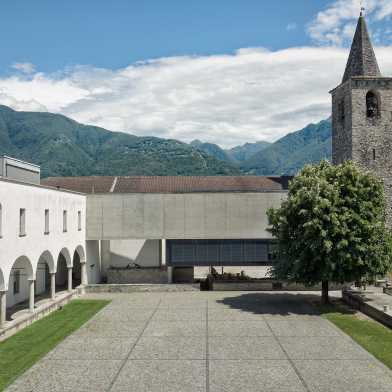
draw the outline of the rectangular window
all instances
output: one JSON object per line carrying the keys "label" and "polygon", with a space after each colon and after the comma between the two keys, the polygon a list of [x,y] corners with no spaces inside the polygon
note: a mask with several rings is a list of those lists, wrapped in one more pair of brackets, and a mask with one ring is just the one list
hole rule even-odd
{"label": "rectangular window", "polygon": [[49,209],[45,209],[45,229],[44,234],[49,234]]}
{"label": "rectangular window", "polygon": [[19,235],[22,236],[26,236],[26,210],[24,209],[20,209],[20,214],[19,225],[20,231]]}
{"label": "rectangular window", "polygon": [[67,212],[65,209],[63,212],[63,232],[67,232]]}
{"label": "rectangular window", "polygon": [[13,294],[18,294],[20,291],[20,270],[16,270],[14,273],[13,290]]}
{"label": "rectangular window", "polygon": [[373,160],[376,160],[376,149],[373,149]]}
{"label": "rectangular window", "polygon": [[82,229],[82,216],[81,211],[78,211],[78,231],[81,231]]}

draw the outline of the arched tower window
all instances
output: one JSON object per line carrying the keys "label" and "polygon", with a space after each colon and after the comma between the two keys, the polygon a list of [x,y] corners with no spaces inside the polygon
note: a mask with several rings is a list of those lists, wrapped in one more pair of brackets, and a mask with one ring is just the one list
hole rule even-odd
{"label": "arched tower window", "polygon": [[379,117],[380,111],[380,104],[378,95],[374,92],[373,91],[369,91],[366,96],[366,109],[367,117],[370,118],[375,118]]}

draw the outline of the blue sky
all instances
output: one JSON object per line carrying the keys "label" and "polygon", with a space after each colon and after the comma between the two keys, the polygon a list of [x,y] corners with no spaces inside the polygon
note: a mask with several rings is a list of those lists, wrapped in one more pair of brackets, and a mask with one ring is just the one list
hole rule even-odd
{"label": "blue sky", "polygon": [[[308,44],[310,40],[303,26],[328,2],[320,0],[282,0],[276,1],[250,0],[201,0],[195,1],[173,0],[81,0],[54,1],[50,0],[3,0],[0,17],[0,35],[4,44],[1,51],[0,64],[2,73],[7,73],[11,64],[15,62],[29,62],[35,64],[38,70],[45,72],[52,72],[67,66],[78,64],[91,64],[95,66],[109,68],[118,68],[140,60],[170,56],[196,54],[200,55],[228,53],[244,47],[260,46],[275,50],[292,46],[300,46]],[[299,27],[294,28],[293,22]]]}
{"label": "blue sky", "polygon": [[[198,139],[217,143],[226,147],[259,140],[273,141],[312,122],[319,121],[330,116],[330,99],[328,91],[340,83],[360,8],[360,0],[200,0],[196,1],[160,0],[69,0],[65,1],[43,0],[2,0],[0,18],[1,53],[0,58],[0,102],[17,110],[49,111],[66,115],[78,121],[138,135],[151,135],[188,141]],[[367,9],[366,15],[381,68],[385,76],[392,76],[391,18],[392,14],[392,0],[363,0]]]}

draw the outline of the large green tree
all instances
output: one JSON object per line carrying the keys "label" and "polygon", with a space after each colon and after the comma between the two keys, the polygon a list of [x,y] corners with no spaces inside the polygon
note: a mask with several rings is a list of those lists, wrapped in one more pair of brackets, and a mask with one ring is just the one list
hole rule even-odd
{"label": "large green tree", "polygon": [[311,285],[322,283],[322,301],[328,303],[328,290],[329,282],[342,283],[357,281],[367,277],[386,274],[391,267],[392,259],[392,243],[390,234],[386,227],[385,214],[386,204],[382,182],[368,172],[361,171],[352,161],[335,166],[323,160],[319,165],[308,165],[291,181],[287,198],[278,209],[270,209],[268,213],[272,234],[278,239],[278,256],[271,273],[276,278]]}

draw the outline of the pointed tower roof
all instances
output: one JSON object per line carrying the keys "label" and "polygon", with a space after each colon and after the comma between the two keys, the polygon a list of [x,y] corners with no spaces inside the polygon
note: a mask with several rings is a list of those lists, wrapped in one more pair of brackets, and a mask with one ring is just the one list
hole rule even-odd
{"label": "pointed tower roof", "polygon": [[343,79],[343,83],[350,79],[351,77],[360,76],[375,76],[373,77],[381,76],[381,74],[369,35],[365,19],[361,13],[358,22],[355,34],[346,68]]}

